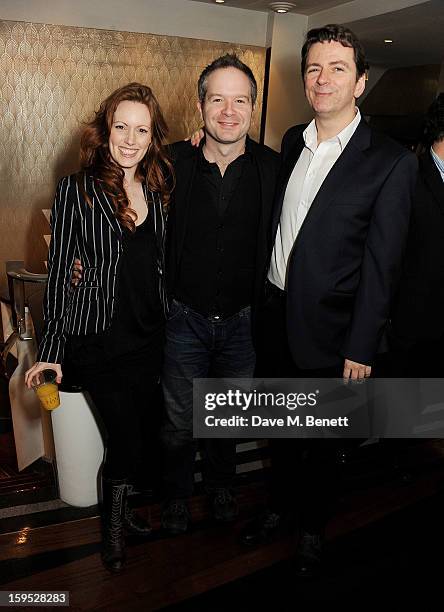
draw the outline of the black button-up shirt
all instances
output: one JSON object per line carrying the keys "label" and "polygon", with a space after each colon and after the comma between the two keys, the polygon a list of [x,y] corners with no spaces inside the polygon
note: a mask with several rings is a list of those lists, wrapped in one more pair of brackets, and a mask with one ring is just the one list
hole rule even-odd
{"label": "black button-up shirt", "polygon": [[175,297],[203,315],[208,316],[218,315],[224,318],[232,315],[251,303],[254,285],[258,228],[261,211],[260,204],[259,177],[255,162],[248,150],[229,164],[222,176],[216,163],[206,161],[201,148],[191,191],[191,202]]}

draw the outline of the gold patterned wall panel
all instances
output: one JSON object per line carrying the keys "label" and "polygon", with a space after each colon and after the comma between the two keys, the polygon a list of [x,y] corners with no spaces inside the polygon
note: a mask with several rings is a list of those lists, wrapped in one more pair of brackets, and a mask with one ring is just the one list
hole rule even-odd
{"label": "gold patterned wall panel", "polygon": [[[51,207],[55,184],[60,177],[77,169],[79,135],[82,122],[90,119],[101,101],[116,88],[131,81],[138,81],[150,85],[158,98],[170,128],[170,141],[181,139],[200,124],[196,106],[196,83],[201,70],[216,57],[233,50],[253,69],[259,85],[259,95],[250,135],[257,139],[259,135],[265,64],[265,49],[196,39],[8,21],[0,21],[0,267],[5,260],[24,259],[29,269],[40,271],[46,258],[46,245],[42,237],[49,229],[41,210]],[[1,287],[4,292],[5,280],[1,273]]]}

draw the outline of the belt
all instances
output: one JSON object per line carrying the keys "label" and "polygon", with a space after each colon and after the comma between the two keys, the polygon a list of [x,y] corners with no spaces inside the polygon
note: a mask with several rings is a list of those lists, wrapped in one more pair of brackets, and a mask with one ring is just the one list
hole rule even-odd
{"label": "belt", "polygon": [[226,317],[225,318],[223,314],[211,314],[213,315],[209,315],[205,318],[210,322],[215,323],[223,321]]}
{"label": "belt", "polygon": [[221,310],[211,310],[208,314],[198,310],[195,308],[174,298],[176,302],[178,302],[184,306],[184,310],[189,310],[193,312],[208,321],[212,323],[220,323],[231,318],[245,310],[248,306],[244,306],[239,310],[233,312],[230,310],[225,312]]}
{"label": "belt", "polygon": [[228,311],[229,312],[215,311],[217,312],[212,311],[205,317],[208,321],[214,323],[218,323],[223,322],[232,318],[246,310],[249,306],[245,306],[242,308],[234,312]]}

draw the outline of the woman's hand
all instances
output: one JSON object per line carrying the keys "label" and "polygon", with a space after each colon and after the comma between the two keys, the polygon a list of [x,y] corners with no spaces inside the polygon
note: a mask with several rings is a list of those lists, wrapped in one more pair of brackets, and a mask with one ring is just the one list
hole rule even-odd
{"label": "woman's hand", "polygon": [[45,362],[36,362],[30,369],[26,371],[25,376],[25,383],[28,388],[31,388],[34,381],[38,382],[39,378],[39,375],[43,370],[50,369],[55,371],[57,376],[56,380],[57,384],[60,384],[63,376],[61,366],[60,364],[49,363]]}
{"label": "woman's hand", "polygon": [[77,286],[80,280],[82,279],[83,267],[80,259],[76,258],[74,260],[74,264],[71,273],[71,283],[73,286]]}
{"label": "woman's hand", "polygon": [[189,138],[185,139],[186,141],[189,140],[194,147],[198,147],[201,141],[204,137],[204,132],[203,128],[200,128],[200,129],[194,132]]}

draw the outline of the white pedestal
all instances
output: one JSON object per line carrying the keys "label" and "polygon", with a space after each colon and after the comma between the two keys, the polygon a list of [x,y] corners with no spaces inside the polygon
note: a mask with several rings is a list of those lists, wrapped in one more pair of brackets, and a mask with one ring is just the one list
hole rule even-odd
{"label": "white pedestal", "polygon": [[61,499],[68,504],[80,507],[90,506],[98,503],[98,471],[103,460],[104,448],[102,437],[83,393],[74,393],[60,392],[61,405],[51,413],[58,474],[58,479]]}

